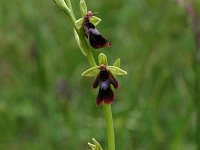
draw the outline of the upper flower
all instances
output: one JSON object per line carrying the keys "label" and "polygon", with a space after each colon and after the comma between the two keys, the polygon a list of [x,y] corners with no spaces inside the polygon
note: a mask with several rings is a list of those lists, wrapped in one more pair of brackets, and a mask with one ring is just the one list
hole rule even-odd
{"label": "upper flower", "polygon": [[83,28],[84,33],[86,38],[88,38],[91,46],[96,49],[102,48],[107,46],[111,46],[111,43],[106,40],[100,33],[96,28],[96,27],[101,21],[101,19],[95,16],[96,13],[91,12],[93,11],[87,11],[87,7],[85,2],[86,1],[82,0],[80,2],[80,9],[82,16],[83,17],[77,20],[76,19],[75,25],[77,29],[79,29]]}
{"label": "upper flower", "polygon": [[90,11],[89,10],[84,18],[83,24],[82,25],[86,38],[89,38],[90,45],[94,48],[96,49],[101,48],[108,46],[111,46],[111,43],[106,40],[100,33],[96,28],[95,25],[94,25],[90,22],[90,18],[91,20],[92,16],[95,16],[93,15],[95,14]]}

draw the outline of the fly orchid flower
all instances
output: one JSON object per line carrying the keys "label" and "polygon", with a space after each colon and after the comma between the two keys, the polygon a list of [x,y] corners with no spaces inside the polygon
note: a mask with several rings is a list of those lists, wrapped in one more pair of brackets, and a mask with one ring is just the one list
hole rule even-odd
{"label": "fly orchid flower", "polygon": [[106,40],[100,33],[96,28],[96,27],[101,21],[101,19],[95,16],[96,13],[91,12],[93,11],[87,11],[87,7],[84,1],[82,0],[80,2],[80,9],[82,16],[83,17],[77,20],[76,19],[75,25],[77,29],[81,29],[82,28],[86,38],[89,39],[89,42],[92,47],[96,49],[102,48],[107,46],[111,46],[111,43]]}
{"label": "fly orchid flower", "polygon": [[90,21],[91,17],[95,15],[95,13],[93,13],[90,11],[89,10],[84,18],[84,20],[83,25],[82,23],[83,28],[86,38],[89,38],[90,45],[94,48],[96,49],[101,48],[108,46],[111,46],[111,43],[106,40],[100,33],[96,28]]}
{"label": "fly orchid flower", "polygon": [[117,59],[113,66],[108,66],[107,63],[107,57],[102,53],[101,53],[98,58],[99,58],[99,66],[96,66],[89,69],[82,73],[82,76],[96,76],[96,78],[94,82],[93,83],[93,88],[97,88],[99,85],[99,90],[98,94],[96,98],[96,102],[97,106],[98,106],[104,102],[106,104],[110,104],[113,102],[114,98],[114,94],[112,90],[111,85],[116,89],[117,87],[118,89],[118,83],[114,76],[117,75],[126,75],[127,73],[127,72],[119,68],[120,66],[120,59]]}

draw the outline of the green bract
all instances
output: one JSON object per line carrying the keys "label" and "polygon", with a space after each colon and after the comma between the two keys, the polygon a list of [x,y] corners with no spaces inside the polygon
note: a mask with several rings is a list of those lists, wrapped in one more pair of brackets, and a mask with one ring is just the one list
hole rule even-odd
{"label": "green bract", "polygon": [[99,63],[99,65],[103,65],[101,64],[107,65],[107,58],[105,54],[101,53],[100,53],[98,57]]}
{"label": "green bract", "polygon": [[80,11],[82,16],[84,17],[87,13],[87,6],[84,0],[80,0]]}
{"label": "green bract", "polygon": [[93,150],[103,150],[99,143],[93,138],[92,139],[92,140],[94,144],[92,144],[88,142],[88,144],[91,148]]}
{"label": "green bract", "polygon": [[82,53],[86,56],[86,54],[83,49],[82,46],[81,42],[77,33],[75,29],[74,30],[74,35],[77,43]]}

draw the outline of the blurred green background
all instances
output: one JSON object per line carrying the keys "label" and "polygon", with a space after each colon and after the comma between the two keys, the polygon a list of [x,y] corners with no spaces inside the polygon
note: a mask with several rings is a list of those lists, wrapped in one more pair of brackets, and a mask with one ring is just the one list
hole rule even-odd
{"label": "blurred green background", "polygon": [[[11,1],[1,0],[0,5],[0,150],[56,150],[88,150],[87,142],[91,142],[92,137],[98,140],[105,149],[107,144],[105,123],[101,107],[96,107],[95,100],[98,90],[92,88],[93,78],[82,78],[81,73],[89,67],[86,60],[80,51],[75,41],[72,28],[68,18],[52,1],[19,0]],[[195,134],[195,104],[192,98],[192,86],[195,81],[192,66],[193,59],[192,54],[195,48],[193,36],[188,17],[183,7],[173,0],[166,1],[154,0],[107,0],[91,1],[87,0],[88,9],[97,12],[102,21],[98,28],[107,39],[112,42],[112,47],[93,51],[95,60],[100,52],[106,53],[110,65],[118,58],[121,57],[121,68],[129,72],[127,76],[117,77],[121,88],[115,91],[115,101],[112,106],[115,129],[117,150],[192,150],[196,149]],[[73,0],[72,4],[77,18],[80,18],[79,5],[79,0]],[[200,2],[196,0],[194,4],[196,12],[200,17]]]}

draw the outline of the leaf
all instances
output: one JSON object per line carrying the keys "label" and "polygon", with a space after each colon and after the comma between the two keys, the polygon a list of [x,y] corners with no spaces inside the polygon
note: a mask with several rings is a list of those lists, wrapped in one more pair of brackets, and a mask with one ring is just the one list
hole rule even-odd
{"label": "leaf", "polygon": [[99,65],[103,65],[101,64],[107,65],[107,58],[105,54],[101,53],[100,53],[98,57],[99,63]]}
{"label": "leaf", "polygon": [[120,66],[120,58],[118,58],[113,65],[114,66],[119,68]]}
{"label": "leaf", "polygon": [[91,23],[95,26],[97,26],[101,21],[101,19],[95,16],[92,16],[90,19],[90,23]]}
{"label": "leaf", "polygon": [[108,66],[108,69],[113,73],[111,74],[118,75],[126,75],[127,73],[127,72],[117,67],[113,66]]}
{"label": "leaf", "polygon": [[96,67],[93,67],[87,70],[82,73],[82,76],[97,76],[97,75],[99,72],[98,66],[94,66]]}
{"label": "leaf", "polygon": [[87,13],[87,6],[84,0],[80,0],[80,6],[79,4],[80,8],[80,11],[82,16],[84,17]]}
{"label": "leaf", "polygon": [[77,29],[80,29],[82,26],[84,19],[85,18],[81,18],[77,20],[76,19],[75,25]]}
{"label": "leaf", "polygon": [[77,43],[82,53],[86,56],[86,54],[83,49],[81,45],[81,40],[80,42],[79,36],[74,28],[74,35]]}

